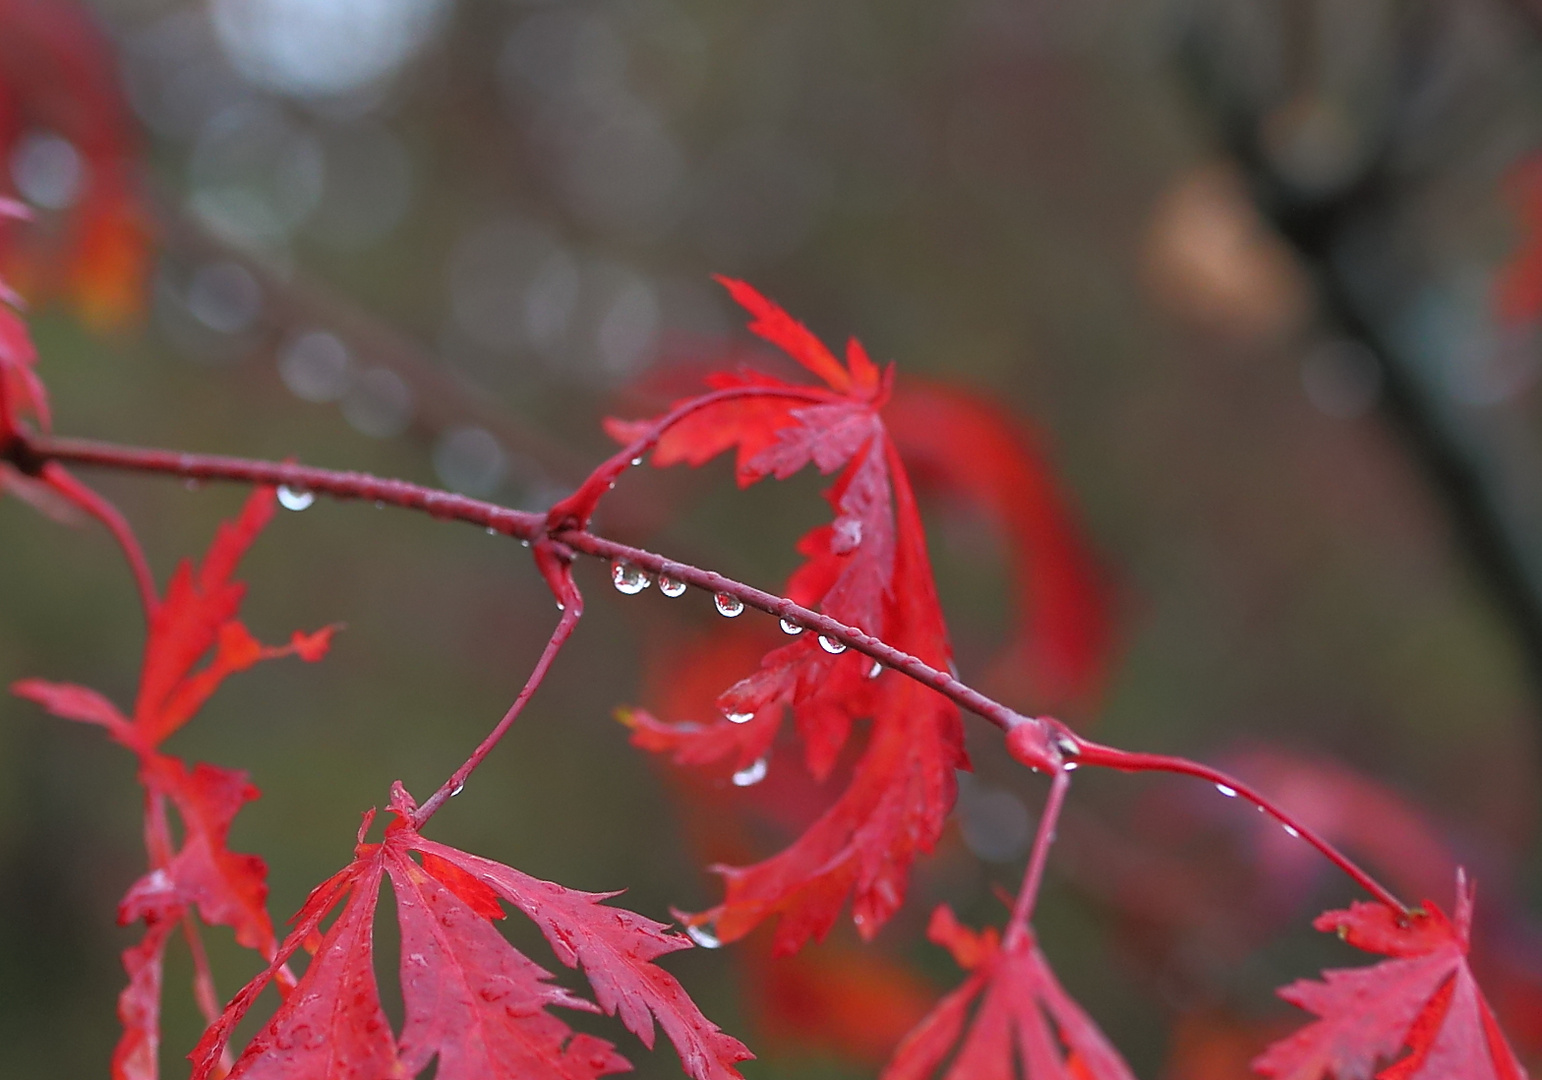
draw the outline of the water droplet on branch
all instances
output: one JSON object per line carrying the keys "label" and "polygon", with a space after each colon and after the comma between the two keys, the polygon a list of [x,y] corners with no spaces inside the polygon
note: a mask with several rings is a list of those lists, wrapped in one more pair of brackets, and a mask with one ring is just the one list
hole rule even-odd
{"label": "water droplet on branch", "polygon": [[747,723],[754,719],[756,713],[750,712],[729,712],[724,715],[731,723],[740,724]]}
{"label": "water droplet on branch", "polygon": [[644,570],[626,561],[618,559],[612,562],[612,580],[616,590],[626,595],[636,595],[649,587],[652,582]]}
{"label": "water droplet on branch", "polygon": [[315,502],[315,494],[302,488],[297,488],[286,485],[280,485],[277,489],[277,498],[280,504],[285,508],[292,511],[302,511],[310,507]]}
{"label": "water droplet on branch", "polygon": [[1300,831],[1287,824],[1282,826],[1285,833],[1292,838],[1300,838]]}
{"label": "water droplet on branch", "polygon": [[714,594],[714,603],[718,612],[725,617],[731,618],[739,616],[744,610],[744,603],[736,597],[726,593],[719,592]]}
{"label": "water droplet on branch", "polygon": [[836,639],[823,635],[818,635],[818,643],[823,650],[832,655],[838,655],[844,652],[847,648],[846,644]]}
{"label": "water droplet on branch", "polygon": [[783,617],[780,621],[781,630],[786,634],[795,636],[802,633],[805,628],[794,621]]}
{"label": "water droplet on branch", "polygon": [[687,591],[687,583],[664,574],[660,574],[658,581],[660,592],[667,597],[674,598],[681,596]]}
{"label": "water droplet on branch", "polygon": [[867,679],[876,679],[884,669],[883,662],[875,660],[872,665],[867,674]]}
{"label": "water droplet on branch", "polygon": [[1217,783],[1216,788],[1219,793],[1228,798],[1233,798],[1237,797],[1238,792],[1233,788],[1225,784]]}

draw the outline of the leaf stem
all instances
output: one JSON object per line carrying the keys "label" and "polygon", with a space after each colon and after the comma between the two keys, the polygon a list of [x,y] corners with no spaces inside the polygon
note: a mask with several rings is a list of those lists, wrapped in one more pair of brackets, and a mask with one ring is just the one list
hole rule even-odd
{"label": "leaf stem", "polygon": [[617,479],[655,447],[668,430],[694,413],[730,400],[768,397],[806,401],[811,404],[829,403],[831,395],[815,388],[756,386],[740,386],[727,388],[686,401],[653,422],[645,434],[635,439],[593,470],[576,491],[551,507],[547,515],[548,526],[554,530],[587,528],[600,501],[615,485]]}
{"label": "leaf stem", "polygon": [[1105,767],[1127,772],[1163,772],[1196,777],[1210,782],[1239,798],[1254,805],[1314,848],[1382,903],[1407,917],[1411,910],[1393,894],[1323,837],[1242,781],[1220,770],[1182,757],[1125,751],[1085,739],[1066,729],[1056,736],[1068,758],[1081,765]]}
{"label": "leaf stem", "polygon": [[418,808],[411,821],[412,828],[419,831],[440,807],[462,789],[467,779],[499,742],[544,679],[559,651],[571,635],[581,615],[579,604],[569,603],[564,606],[557,624],[531,674],[508,711],[466,761]]}
{"label": "leaf stem", "polygon": [[118,544],[128,563],[143,607],[147,625],[152,621],[160,603],[157,588],[142,548],[127,521],[112,502],[74,477],[56,461],[49,461],[41,468],[41,478],[57,492],[100,522]]}
{"label": "leaf stem", "polygon": [[1042,881],[1049,851],[1054,841],[1059,818],[1070,784],[1070,769],[1062,767],[1053,773],[1050,790],[1040,820],[1021,888],[1012,912],[1007,931],[1008,935],[1027,932]]}

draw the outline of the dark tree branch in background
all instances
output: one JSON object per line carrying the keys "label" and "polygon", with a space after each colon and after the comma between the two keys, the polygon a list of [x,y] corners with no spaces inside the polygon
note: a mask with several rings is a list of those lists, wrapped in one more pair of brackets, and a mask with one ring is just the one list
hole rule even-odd
{"label": "dark tree branch in background", "polygon": [[1218,70],[1220,45],[1194,26],[1183,48],[1182,65],[1202,111],[1208,115],[1222,146],[1239,166],[1260,214],[1291,247],[1316,290],[1321,318],[1329,330],[1357,344],[1374,360],[1380,377],[1379,410],[1446,511],[1457,546],[1484,592],[1515,638],[1537,698],[1542,701],[1542,575],[1533,544],[1513,513],[1508,513],[1499,486],[1454,419],[1443,414],[1433,390],[1417,373],[1417,363],[1392,337],[1362,283],[1355,282],[1346,266],[1345,253],[1394,219],[1422,177],[1414,167],[1400,161],[1395,165],[1400,119],[1425,71],[1427,49],[1439,47],[1417,16],[1410,16],[1398,41],[1394,89],[1379,128],[1366,137],[1377,142],[1362,148],[1361,166],[1340,183],[1311,190],[1285,176],[1266,148],[1267,110],[1249,105],[1237,87],[1228,87]]}

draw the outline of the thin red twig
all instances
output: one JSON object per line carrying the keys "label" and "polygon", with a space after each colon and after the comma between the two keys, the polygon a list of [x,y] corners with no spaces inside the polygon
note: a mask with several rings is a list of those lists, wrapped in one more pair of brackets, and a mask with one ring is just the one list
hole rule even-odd
{"label": "thin red twig", "polygon": [[[165,474],[204,481],[225,481],[282,486],[343,500],[359,500],[425,512],[439,519],[461,521],[532,542],[546,535],[546,515],[522,511],[404,481],[351,472],[243,458],[128,447],[88,440],[30,436],[18,441],[23,465],[39,460],[57,460],[95,466]],[[583,530],[559,529],[549,536],[574,552],[612,561],[626,561],[655,575],[663,574],[710,593],[724,593],[766,613],[789,620],[845,644],[913,678],[1006,731],[1023,722],[1038,723],[985,696],[948,674],[881,640],[775,594],[756,589],[742,582]]]}
{"label": "thin red twig", "polygon": [[551,507],[547,516],[548,527],[555,530],[587,527],[600,500],[615,486],[617,479],[655,447],[668,430],[692,414],[729,400],[758,397],[770,397],[806,401],[812,404],[828,403],[831,394],[813,388],[753,386],[727,388],[688,400],[655,421],[647,433],[621,449],[593,470],[577,490]]}
{"label": "thin red twig", "polygon": [[207,952],[202,941],[198,923],[190,909],[184,913],[181,924],[183,933],[191,953],[194,967],[193,986],[195,1001],[207,1024],[212,1024],[218,1017],[222,1010]]}
{"label": "thin red twig", "polygon": [[159,599],[155,581],[142,548],[127,521],[112,502],[78,480],[54,460],[42,466],[41,477],[51,487],[75,505],[84,510],[105,526],[123,552],[135,581],[148,626],[159,606]]}
{"label": "thin red twig", "polygon": [[1068,740],[1075,745],[1075,753],[1066,752],[1075,764],[1105,767],[1128,772],[1166,772],[1194,777],[1211,782],[1229,796],[1251,803],[1280,823],[1287,831],[1308,843],[1384,904],[1406,916],[1411,912],[1405,904],[1324,838],[1243,782],[1220,770],[1181,757],[1125,751],[1084,739],[1067,730],[1057,737],[1063,741]]}
{"label": "thin red twig", "polygon": [[[1189,775],[1228,787],[1290,828],[1380,901],[1405,914],[1409,908],[1327,841],[1247,786],[1219,771],[1182,758],[1122,751],[1080,738],[1055,720],[1026,717],[943,672],[865,632],[742,582],[576,528],[549,529],[547,515],[520,511],[404,481],[288,463],[130,447],[27,433],[18,435],[6,453],[23,471],[36,472],[51,460],[205,480],[286,486],[343,500],[357,499],[425,512],[439,519],[463,521],[531,542],[559,547],[562,551],[627,563],[706,591],[732,596],[744,604],[838,641],[918,681],[1007,732],[1029,724],[1064,751],[1071,767],[1096,765],[1126,771],[1157,771]],[[473,769],[521,709],[578,618],[571,604],[515,706],[467,763]],[[448,798],[456,783],[454,776],[419,810],[418,826]]]}
{"label": "thin red twig", "polygon": [[544,679],[557,654],[571,635],[581,615],[581,606],[575,603],[567,603],[551,636],[526,683],[505,715],[466,761],[418,809],[411,822],[412,829],[419,831],[446,801],[460,792],[471,774],[499,742]]}
{"label": "thin red twig", "polygon": [[1038,827],[1021,888],[1012,912],[1007,931],[1008,935],[1027,932],[1042,881],[1050,847],[1054,840],[1059,818],[1070,784],[1070,770],[1062,768],[1053,773],[1051,786]]}

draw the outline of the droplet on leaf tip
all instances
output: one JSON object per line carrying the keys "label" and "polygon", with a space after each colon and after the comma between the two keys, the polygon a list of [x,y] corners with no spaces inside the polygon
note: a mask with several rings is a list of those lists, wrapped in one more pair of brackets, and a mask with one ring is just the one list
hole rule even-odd
{"label": "droplet on leaf tip", "polygon": [[671,577],[666,574],[660,574],[658,581],[660,592],[667,597],[674,598],[681,596],[686,592],[688,587],[685,582]]}
{"label": "droplet on leaf tip", "polygon": [[697,946],[708,949],[716,949],[721,947],[722,943],[720,939],[702,927],[686,924],[684,928],[685,932]]}
{"label": "droplet on leaf tip", "polygon": [[303,488],[292,487],[288,485],[280,485],[277,489],[277,499],[284,508],[293,511],[302,511],[310,507],[315,502],[315,494]]}
{"label": "droplet on leaf tip", "polygon": [[832,655],[838,655],[846,651],[847,647],[843,642],[825,635],[818,635],[818,642],[821,648],[826,652]]}
{"label": "droplet on leaf tip", "polygon": [[755,785],[765,778],[768,770],[768,762],[765,757],[761,757],[748,766],[733,773],[732,781],[735,786],[746,787]]}
{"label": "droplet on leaf tip", "polygon": [[714,604],[718,612],[725,617],[731,618],[739,616],[744,611],[744,603],[736,597],[726,593],[719,592],[714,594]]}

